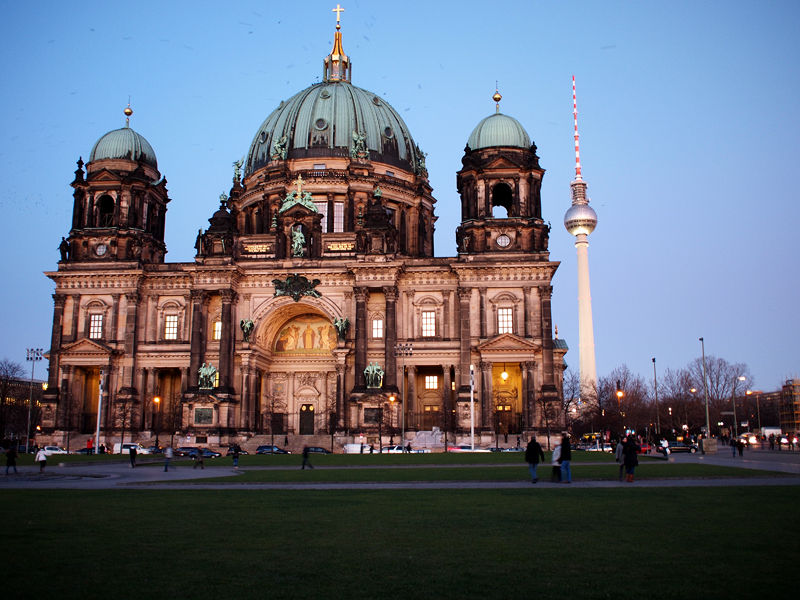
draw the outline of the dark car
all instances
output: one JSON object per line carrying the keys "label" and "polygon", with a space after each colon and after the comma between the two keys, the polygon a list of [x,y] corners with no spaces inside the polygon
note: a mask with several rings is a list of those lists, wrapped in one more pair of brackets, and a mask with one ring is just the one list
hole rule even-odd
{"label": "dark car", "polygon": [[262,445],[257,448],[256,454],[291,454],[291,451],[285,450],[273,445]]}
{"label": "dark car", "polygon": [[194,450],[186,455],[193,459],[196,459],[199,453],[202,453],[202,456],[204,459],[209,458],[213,458],[222,457],[221,453],[213,451],[207,448],[194,448]]}
{"label": "dark car", "polygon": [[249,453],[238,446],[229,446],[227,451],[226,456],[230,456],[232,455],[235,448],[238,449],[239,454],[242,455],[249,455]]}
{"label": "dark car", "polygon": [[179,447],[174,449],[173,452],[174,456],[188,456],[191,452],[198,450],[194,447],[190,446]]}
{"label": "dark car", "polygon": [[163,452],[163,448],[158,446],[152,446],[148,448],[150,454],[162,454]]}
{"label": "dark car", "polygon": [[[94,452],[93,448],[82,448],[78,450],[73,452],[73,454],[89,455],[93,455],[95,453]],[[24,445],[23,448],[23,453],[24,451]]]}
{"label": "dark car", "polygon": [[649,443],[643,442],[639,445],[639,449],[636,453],[643,454],[650,454],[652,451],[652,447]]}
{"label": "dark car", "polygon": [[[681,452],[695,453],[698,451],[698,447],[694,445],[686,444],[684,442],[674,441],[668,442],[670,453]],[[663,448],[659,448],[658,451],[663,453]]]}
{"label": "dark car", "polygon": [[308,447],[308,453],[327,454],[332,454],[332,452],[322,447]]}

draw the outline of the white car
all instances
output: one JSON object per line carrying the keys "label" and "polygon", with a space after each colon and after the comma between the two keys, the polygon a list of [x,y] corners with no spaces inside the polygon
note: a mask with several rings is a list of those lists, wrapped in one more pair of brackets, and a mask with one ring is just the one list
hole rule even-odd
{"label": "white car", "polygon": [[55,454],[68,454],[67,450],[57,446],[45,446],[44,449],[46,455],[49,456]]}
{"label": "white car", "polygon": [[447,452],[476,452],[489,453],[491,450],[477,446],[476,445],[473,451],[471,444],[466,444],[462,443],[462,444],[447,447]]}
{"label": "white car", "polygon": [[384,446],[381,448],[381,452],[384,453],[403,453],[403,446],[401,445],[387,445],[389,446]]}

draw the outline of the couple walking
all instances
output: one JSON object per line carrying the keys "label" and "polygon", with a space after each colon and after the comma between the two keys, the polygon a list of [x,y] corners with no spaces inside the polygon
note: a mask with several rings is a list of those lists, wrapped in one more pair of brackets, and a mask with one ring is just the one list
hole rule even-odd
{"label": "couple walking", "polygon": [[[561,444],[556,446],[553,452],[552,458],[553,470],[553,480],[565,483],[571,483],[571,471],[570,467],[571,457],[571,450],[569,436],[562,436]],[[543,462],[545,458],[541,445],[533,438],[527,445],[524,459],[528,462],[533,484],[538,483],[537,470],[539,462]]]}

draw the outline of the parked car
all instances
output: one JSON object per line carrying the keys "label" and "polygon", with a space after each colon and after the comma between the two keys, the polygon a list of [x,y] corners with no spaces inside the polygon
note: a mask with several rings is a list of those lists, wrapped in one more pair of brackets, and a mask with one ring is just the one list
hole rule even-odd
{"label": "parked car", "polygon": [[286,450],[273,445],[262,445],[257,448],[256,454],[291,454],[291,451]]}
{"label": "parked car", "polygon": [[150,446],[152,447],[147,448],[148,453],[151,454],[162,454],[164,449],[159,446]]}
{"label": "parked car", "polygon": [[447,448],[447,452],[478,452],[487,453],[491,450],[477,446],[476,445],[473,451],[471,444],[465,444],[461,444],[448,446]]}
{"label": "parked car", "polygon": [[652,446],[648,443],[647,442],[643,442],[639,444],[639,449],[638,454],[651,454],[652,450]]}
{"label": "parked car", "polygon": [[[403,445],[386,445],[381,448],[380,451],[382,453],[403,453]],[[369,453],[368,448],[364,453]]]}
{"label": "parked car", "polygon": [[73,454],[89,455],[93,455],[95,453],[94,452],[93,448],[82,448],[78,450],[73,452]]}
{"label": "parked car", "polygon": [[[674,441],[669,441],[668,444],[670,453],[681,452],[697,453],[698,447],[694,445],[686,444],[684,442]],[[658,451],[663,453],[663,449],[659,447]]]}
{"label": "parked car", "polygon": [[192,446],[184,446],[173,449],[173,456],[188,456],[192,452],[196,450],[196,448]]}
{"label": "parked car", "polygon": [[55,454],[68,454],[67,450],[57,446],[45,446],[44,449],[46,455],[49,456]]}
{"label": "parked car", "polygon": [[332,454],[332,452],[322,447],[309,447],[308,450],[309,453],[324,454]]}
{"label": "parked car", "polygon": [[211,450],[207,448],[195,448],[186,455],[195,460],[200,453],[204,459],[209,458],[215,458],[223,456],[221,453]]}
{"label": "parked car", "polygon": [[129,454],[132,447],[135,447],[137,454],[151,454],[150,450],[137,443],[115,443],[113,454]]}
{"label": "parked car", "polygon": [[595,445],[587,449],[587,451],[596,451],[609,452],[609,453],[614,451],[611,444],[607,443],[604,443],[600,449],[597,445]]}
{"label": "parked car", "polygon": [[502,447],[501,451],[506,452],[524,452],[525,448],[521,446],[520,447],[512,446],[513,447],[503,448]]}
{"label": "parked car", "polygon": [[232,455],[235,448],[238,449],[239,454],[242,455],[249,455],[249,453],[241,448],[240,446],[236,445],[232,445],[230,446],[229,446],[227,451],[226,456],[230,456]]}

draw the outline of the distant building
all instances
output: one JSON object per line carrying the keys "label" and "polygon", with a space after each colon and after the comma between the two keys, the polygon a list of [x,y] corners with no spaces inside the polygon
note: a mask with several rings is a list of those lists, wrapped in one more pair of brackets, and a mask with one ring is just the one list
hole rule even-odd
{"label": "distant building", "polygon": [[[96,426],[101,374],[104,378],[102,427],[108,444],[125,430],[142,440],[167,431],[207,444],[238,443],[269,432],[346,437],[373,429],[378,420],[396,436],[404,423],[409,437],[438,426],[464,431],[470,424],[470,365],[475,369],[476,426],[485,436],[494,431],[537,434],[544,430],[540,407],[549,403],[559,408],[566,342],[553,343],[550,285],[559,263],[549,260],[549,226],[543,218],[540,192],[544,171],[527,132],[518,121],[498,111],[482,120],[468,138],[457,181],[462,219],[457,231],[458,256],[434,257],[435,202],[424,157],[399,114],[381,97],[351,84],[351,67],[337,23],[333,51],[324,60],[324,79],[280,103],[257,130],[243,164],[237,164],[231,189],[196,240],[196,257],[191,263],[167,263],[164,236],[169,195],[152,146],[128,124],[101,137],[75,172],[72,223],[57,270],[46,274],[56,283],[45,428],[56,442],[74,428],[88,434]],[[397,344],[412,345],[411,353],[397,352]]]}
{"label": "distant building", "polygon": [[781,430],[785,433],[791,433],[795,434],[800,432],[800,379],[787,380],[782,387],[780,402],[780,418]]}

